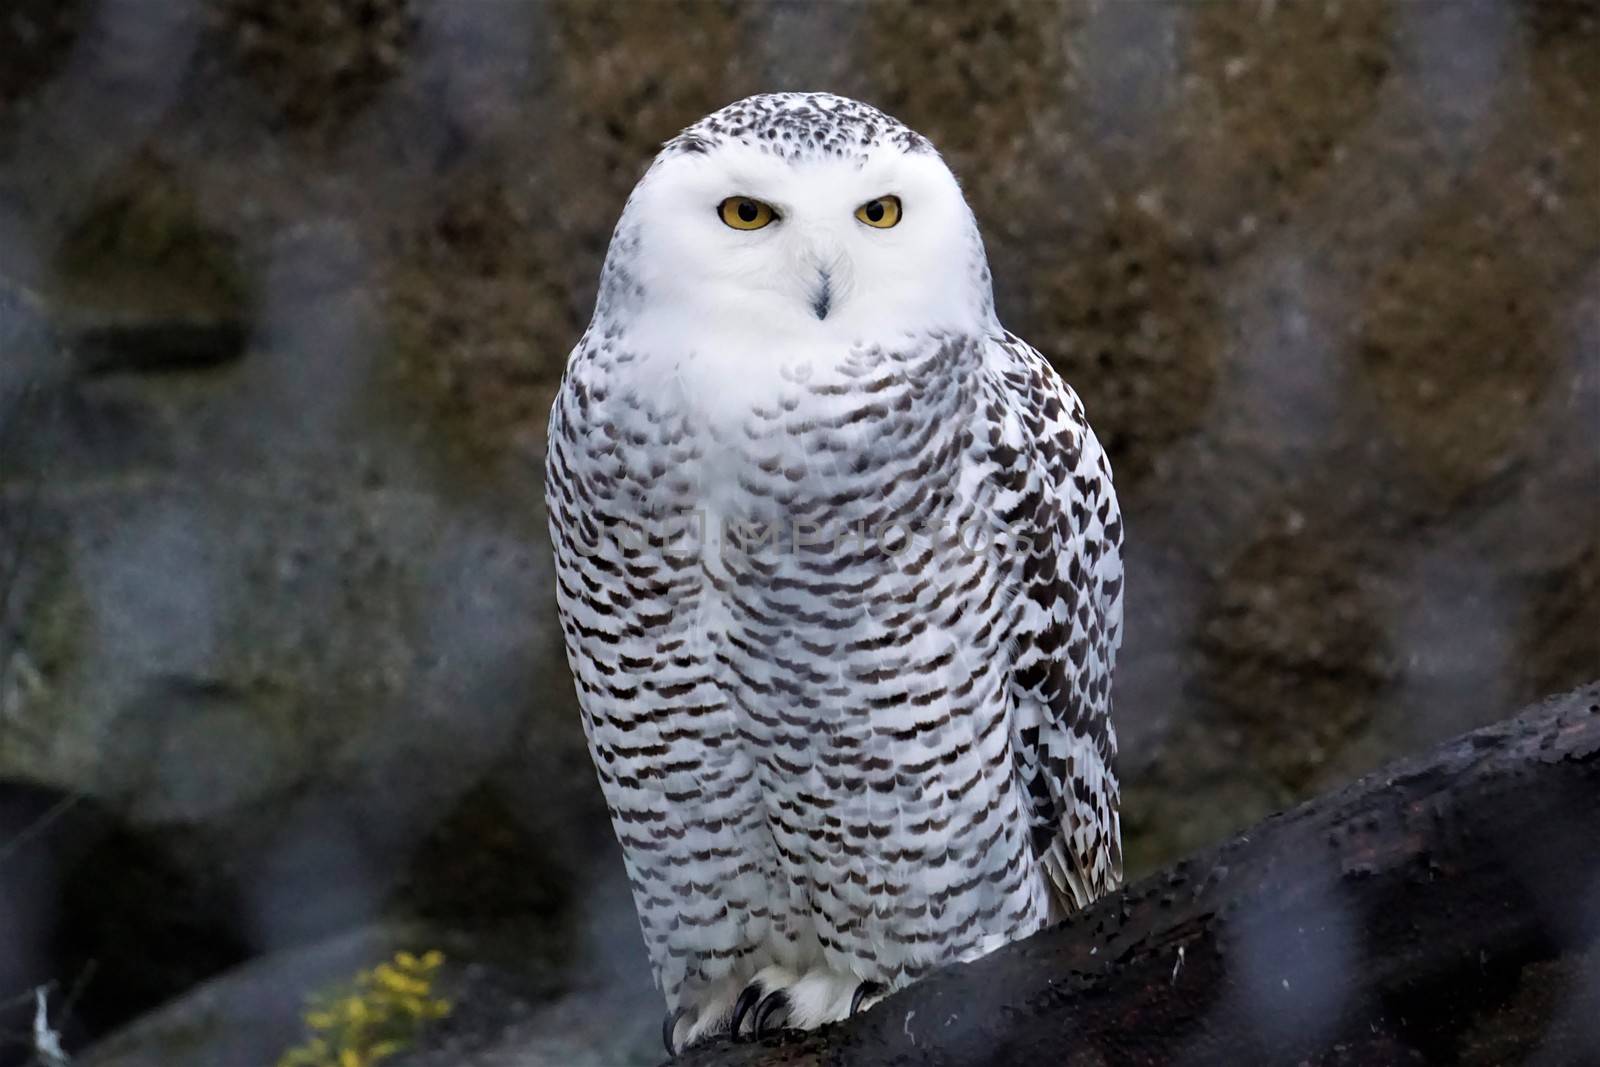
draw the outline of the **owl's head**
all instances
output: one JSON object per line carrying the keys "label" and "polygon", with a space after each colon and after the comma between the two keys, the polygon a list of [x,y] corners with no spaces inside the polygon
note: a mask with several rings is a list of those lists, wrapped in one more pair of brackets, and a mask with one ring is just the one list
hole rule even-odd
{"label": "owl's head", "polygon": [[934,328],[976,333],[994,327],[990,278],[981,239],[955,177],[926,139],[876,108],[835,95],[784,93],[753,96],[712,113],[668,142],[634,190],[618,225],[603,275],[596,322],[647,327],[653,336],[703,338],[711,330],[767,345],[787,339],[808,347],[820,341],[871,342]]}

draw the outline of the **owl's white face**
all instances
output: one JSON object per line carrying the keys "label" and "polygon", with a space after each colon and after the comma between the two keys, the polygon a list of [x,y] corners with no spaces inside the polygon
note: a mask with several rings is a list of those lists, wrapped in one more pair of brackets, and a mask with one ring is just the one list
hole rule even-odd
{"label": "owl's white face", "polygon": [[[745,143],[722,143],[705,152],[663,155],[634,191],[623,224],[633,226],[639,243],[628,268],[644,292],[632,324],[657,340],[676,338],[703,352],[708,343],[749,354],[848,348],[855,344],[889,341],[908,333],[940,328],[974,335],[990,327],[991,307],[981,244],[972,215],[951,172],[933,151],[907,152],[887,143],[859,158],[786,159]],[[771,208],[773,220],[757,229],[736,229],[718,208],[730,198],[747,198]],[[885,229],[858,216],[858,208],[891,196],[899,201],[900,221]]]}

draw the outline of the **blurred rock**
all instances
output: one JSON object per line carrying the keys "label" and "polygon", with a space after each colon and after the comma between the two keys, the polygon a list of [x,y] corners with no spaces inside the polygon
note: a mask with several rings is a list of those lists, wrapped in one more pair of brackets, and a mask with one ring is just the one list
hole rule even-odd
{"label": "blurred rock", "polygon": [[7,6],[6,18],[0,19],[0,52],[7,60],[0,74],[0,106],[11,106],[24,101],[57,72],[82,24],[84,3],[53,0],[24,0]]}
{"label": "blurred rock", "polygon": [[282,1053],[304,1041],[307,1032],[304,1019],[308,998],[349,984],[359,972],[389,960],[397,952],[444,951],[447,962],[435,988],[470,1015],[490,1005],[497,1012],[513,1014],[533,990],[524,979],[520,984],[490,967],[472,963],[471,941],[423,926],[391,924],[368,927],[315,945],[268,955],[206,982],[183,997],[111,1035],[73,1060],[84,1067],[217,1067],[221,1065],[274,1064]]}
{"label": "blurred rock", "polygon": [[520,1002],[498,1003],[490,996],[479,996],[484,1010],[442,1026],[414,1051],[395,1057],[392,1067],[652,1067],[665,1059],[660,1037],[662,1012],[659,995],[645,999],[620,997],[605,988],[572,993],[535,1007]]}
{"label": "blurred rock", "polygon": [[416,2],[400,0],[208,0],[205,13],[212,35],[207,52],[229,73],[243,73],[271,105],[279,120],[295,128],[342,121],[361,111],[406,66],[408,46],[417,34]]}
{"label": "blurred rock", "polygon": [[[442,951],[446,960],[431,994],[450,1001],[449,1016],[427,1025],[413,1047],[384,1063],[399,1067],[582,1067],[620,1067],[659,1063],[662,999],[647,978],[647,966],[621,878],[599,878],[598,903],[585,910],[602,943],[586,947],[609,949],[559,966],[537,947],[430,923],[390,922],[372,925],[316,944],[275,953],[230,970],[105,1038],[74,1061],[86,1067],[217,1067],[236,1064],[273,1064],[284,1051],[305,1041],[306,998],[349,984],[358,972],[388,960],[398,951]],[[620,931],[635,943],[612,946],[611,939]]]}
{"label": "blurred rock", "polygon": [[68,344],[73,356],[89,374],[100,374],[128,370],[134,371],[201,369],[240,358],[247,334],[240,322],[194,322],[158,320],[154,321],[116,322],[78,326]]}
{"label": "blurred rock", "polygon": [[[53,1023],[70,1048],[133,1014],[149,1010],[219,970],[245,959],[251,948],[234,933],[233,899],[215,892],[174,860],[158,836],[132,829],[103,804],[76,793],[65,793],[21,782],[0,780],[0,984],[9,994],[0,1005],[0,1032],[11,1035],[30,1031],[34,1007],[30,996],[14,1001],[10,994],[46,989]],[[22,1064],[27,1058],[19,1045],[0,1043],[0,1064]]]}
{"label": "blurred rock", "polygon": [[[8,447],[0,477],[0,773],[90,799],[142,843],[123,879],[122,925],[77,924],[120,960],[148,933],[176,983],[153,969],[94,1018],[98,1028],[175,991],[244,956],[307,942],[388,914],[417,913],[494,931],[530,972],[555,968],[603,821],[550,608],[549,563],[537,478],[512,486],[440,476],[408,446],[405,432],[364,406],[362,301],[316,294],[314,306],[269,307],[289,332],[261,325],[241,368],[236,341],[194,361],[162,347],[160,330],[143,332],[151,350],[112,369],[38,356],[52,380],[4,412]],[[155,937],[181,905],[198,928]],[[338,350],[261,349],[328,339]],[[154,878],[171,887],[171,898],[139,890]],[[27,345],[49,345],[54,332],[34,330]]]}

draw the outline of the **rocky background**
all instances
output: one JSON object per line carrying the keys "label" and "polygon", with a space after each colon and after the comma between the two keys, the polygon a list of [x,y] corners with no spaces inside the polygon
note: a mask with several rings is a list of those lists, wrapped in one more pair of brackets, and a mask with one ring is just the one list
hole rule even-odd
{"label": "rocky background", "polygon": [[526,1063],[643,1063],[659,1057],[659,1009],[581,735],[554,618],[540,484],[545,413],[568,350],[586,323],[611,225],[656,144],[704,113],[752,91],[824,88],[873,101],[933,138],[962,180],[989,244],[1003,320],[1049,355],[1078,390],[1112,456],[1128,525],[1128,626],[1117,686],[1130,874],[1137,876],[1293,801],[1600,672],[1600,5],[1593,0],[1266,0],[958,4],[462,0],[10,0],[0,8],[0,1064],[26,1062],[37,985],[73,1051],[124,1025],[83,1063],[265,1065],[299,1038],[299,998],[398,947],[444,947],[458,1006],[453,1063],[469,1062],[462,1021],[493,1006]]}

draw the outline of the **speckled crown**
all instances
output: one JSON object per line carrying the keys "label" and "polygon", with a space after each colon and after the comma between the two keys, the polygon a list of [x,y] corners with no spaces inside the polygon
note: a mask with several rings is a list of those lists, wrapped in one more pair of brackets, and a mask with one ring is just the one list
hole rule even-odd
{"label": "speckled crown", "polygon": [[694,123],[664,145],[663,154],[704,153],[723,144],[742,143],[789,160],[823,157],[846,159],[863,158],[873,149],[890,144],[905,152],[933,151],[930,141],[872,105],[829,93],[772,93],[751,96],[735,102]]}

